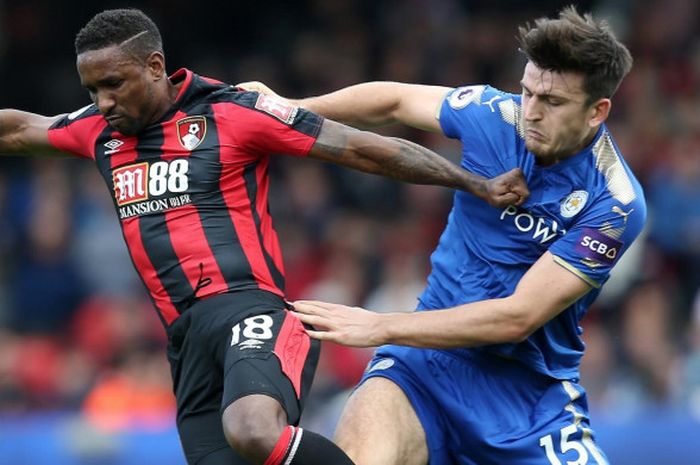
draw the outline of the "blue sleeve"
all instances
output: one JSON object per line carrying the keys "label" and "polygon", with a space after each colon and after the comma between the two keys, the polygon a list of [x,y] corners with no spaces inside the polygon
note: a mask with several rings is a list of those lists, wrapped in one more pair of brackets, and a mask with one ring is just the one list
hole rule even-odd
{"label": "blue sleeve", "polygon": [[462,144],[462,167],[483,175],[492,176],[521,165],[524,143],[519,134],[520,120],[520,108],[518,96],[506,93],[485,85],[475,85],[456,88],[447,93],[440,109],[439,119],[442,130],[446,136],[460,140]]}
{"label": "blue sleeve", "polygon": [[646,220],[646,204],[640,191],[639,197],[625,206],[609,197],[598,202],[573,225],[562,238],[553,244],[549,249],[559,264],[580,277],[594,287],[598,288],[606,281],[615,264],[641,232]]}

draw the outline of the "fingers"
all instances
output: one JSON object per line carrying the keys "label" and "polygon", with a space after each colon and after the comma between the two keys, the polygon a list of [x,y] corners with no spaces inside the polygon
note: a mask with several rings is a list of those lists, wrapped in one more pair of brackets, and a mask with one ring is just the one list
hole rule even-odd
{"label": "fingers", "polygon": [[309,314],[301,313],[294,311],[289,312],[305,324],[313,327],[313,329],[309,328],[305,328],[306,333],[312,338],[319,340],[337,342],[336,334],[324,325],[321,317]]}
{"label": "fingers", "polygon": [[239,83],[234,86],[246,91],[257,92],[265,95],[279,97],[275,92],[262,82],[258,81],[248,81]]}
{"label": "fingers", "polygon": [[505,207],[511,205],[520,205],[524,200],[521,196],[513,192],[508,193],[504,194],[499,198],[499,202],[500,206]]}
{"label": "fingers", "polygon": [[509,190],[508,195],[513,195],[517,196],[517,199],[512,199],[512,204],[517,205],[521,205],[530,195],[526,180],[523,172],[521,168],[515,168],[510,170],[503,175],[507,190]]}
{"label": "fingers", "polygon": [[296,312],[308,314],[319,314],[326,310],[330,310],[336,304],[325,303],[327,302],[316,301],[300,300],[292,303],[292,307]]}
{"label": "fingers", "polygon": [[299,313],[295,311],[289,311],[293,316],[299,319],[303,323],[319,328],[324,327],[320,317],[315,315],[309,314]]}
{"label": "fingers", "polygon": [[332,332],[312,330],[307,329],[306,332],[311,338],[323,341],[328,341],[337,342],[337,339]]}

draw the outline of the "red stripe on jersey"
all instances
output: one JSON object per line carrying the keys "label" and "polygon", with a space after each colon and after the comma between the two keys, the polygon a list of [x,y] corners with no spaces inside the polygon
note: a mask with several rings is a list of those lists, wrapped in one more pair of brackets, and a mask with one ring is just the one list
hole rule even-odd
{"label": "red stripe on jersey", "polygon": [[65,123],[58,127],[50,129],[47,134],[48,140],[52,146],[61,151],[82,157],[95,159],[95,142],[107,125],[107,121],[100,115],[71,120],[66,117]]}
{"label": "red stripe on jersey", "polygon": [[228,287],[208,242],[195,205],[186,205],[165,212],[166,225],[170,235],[170,239],[180,265],[193,289],[197,289],[201,279],[208,278],[212,280],[210,284],[197,290],[196,297],[202,297],[227,291]]}
{"label": "red stripe on jersey", "polygon": [[180,100],[189,88],[193,77],[193,73],[189,70],[185,68],[181,68],[169,76],[169,80],[174,84],[182,83],[179,90],[175,100],[176,102]]}
{"label": "red stripe on jersey", "polygon": [[138,153],[136,150],[136,146],[139,138],[130,136],[125,136],[117,131],[111,133],[112,141],[118,141],[122,143],[114,152],[110,154],[110,165],[113,170],[118,167],[135,162],[138,157]]}
{"label": "red stripe on jersey", "polygon": [[167,324],[171,324],[179,315],[179,313],[173,304],[167,292],[163,286],[158,276],[155,268],[151,262],[145,250],[141,236],[139,224],[139,217],[134,217],[126,220],[122,220],[122,227],[125,239],[128,245],[128,248],[135,266],[151,295],[163,319]]}
{"label": "red stripe on jersey", "polygon": [[283,291],[277,287],[265,260],[263,249],[258,237],[258,233],[253,216],[252,208],[246,190],[244,175],[244,167],[240,166],[221,175],[220,188],[243,251],[250,265],[254,278],[261,289],[283,296]]}
{"label": "red stripe on jersey", "polygon": [[[227,291],[228,286],[209,244],[197,210],[194,205],[186,205],[165,212],[166,225],[169,232],[171,242],[181,267],[193,289],[197,289],[200,280],[206,278],[211,279],[211,283],[197,291],[196,296],[202,297]],[[174,116],[162,125],[164,138],[161,159],[170,161],[175,158],[185,158],[190,156],[192,152],[184,148],[178,140],[178,121],[188,116],[179,110]],[[170,124],[174,128],[167,128]]]}
{"label": "red stripe on jersey", "polygon": [[272,219],[268,209],[269,178],[268,171],[269,158],[266,158],[261,161],[256,170],[256,177],[258,185],[257,201],[255,206],[260,220],[260,225],[265,248],[272,258],[275,265],[282,275],[285,275],[283,259],[278,237],[276,231],[273,226]]}
{"label": "red stripe on jersey", "polygon": [[189,157],[192,152],[183,147],[178,138],[178,124],[177,122],[187,117],[189,115],[179,110],[172,118],[162,124],[164,140],[161,148],[162,152],[160,158],[164,160],[169,161],[176,158]]}
{"label": "red stripe on jersey", "polygon": [[276,343],[273,351],[280,361],[282,370],[292,383],[298,398],[301,396],[301,380],[304,367],[311,345],[310,338],[306,332],[300,320],[287,312],[277,337]]}
{"label": "red stripe on jersey", "polygon": [[[216,104],[212,106],[216,116],[217,133],[219,137],[220,155],[222,170],[219,186],[244,253],[250,264],[254,278],[261,289],[283,296],[283,290],[277,287],[265,259],[264,251],[258,233],[263,237],[265,249],[269,254],[278,253],[279,257],[272,256],[275,264],[282,261],[276,234],[269,235],[269,230],[258,231],[253,215],[253,209],[260,211],[259,205],[263,205],[262,209],[267,217],[268,182],[267,177],[268,156],[242,145],[236,136],[247,129],[243,126],[249,123],[248,114],[258,115],[254,111],[241,108],[231,104]],[[245,166],[258,161],[259,167],[256,173],[257,189],[257,204],[251,206],[244,177]],[[236,121],[235,131],[229,126]],[[267,244],[272,242],[276,244],[268,248]],[[265,181],[260,183],[261,178]]]}

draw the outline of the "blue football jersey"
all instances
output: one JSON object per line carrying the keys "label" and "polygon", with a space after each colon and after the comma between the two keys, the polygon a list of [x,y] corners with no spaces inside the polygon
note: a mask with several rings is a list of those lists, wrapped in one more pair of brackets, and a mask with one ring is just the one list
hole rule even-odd
{"label": "blue football jersey", "polygon": [[419,299],[419,310],[444,308],[481,300],[511,296],[520,278],[547,249],[559,264],[591,285],[592,290],[521,343],[492,345],[483,349],[522,361],[536,371],[561,379],[579,378],[578,368],[584,349],[579,322],[609,276],[611,269],[641,231],[646,219],[646,207],[642,189],[622,157],[607,128],[603,124],[591,144],[579,153],[554,165],[544,167],[536,164],[534,155],[526,149],[521,120],[520,96],[503,92],[488,86],[477,85],[454,89],[448,93],[440,109],[439,118],[444,135],[462,142],[461,167],[490,178],[519,166],[525,174],[531,194],[522,207],[494,208],[469,193],[457,191],[447,225],[431,258],[432,269],[426,289]]}

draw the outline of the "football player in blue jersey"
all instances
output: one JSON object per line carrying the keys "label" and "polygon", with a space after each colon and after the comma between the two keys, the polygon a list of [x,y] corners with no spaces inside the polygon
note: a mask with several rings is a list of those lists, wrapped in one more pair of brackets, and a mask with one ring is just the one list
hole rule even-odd
{"label": "football player in blue jersey", "polygon": [[643,192],[604,123],[611,109],[611,98],[633,63],[629,52],[606,24],[567,6],[555,19],[542,18],[519,29],[518,43],[526,59],[519,96],[483,84],[453,88],[386,82],[364,83],[297,103],[334,119],[364,127],[399,122],[461,140],[463,167],[488,177],[518,166],[525,172],[531,195],[523,205],[500,209],[489,206],[468,193],[457,192],[445,231],[431,259],[432,270],[416,312],[381,314],[342,305],[308,301],[294,303],[301,319],[317,328],[309,333],[314,337],[353,346],[381,346],[343,412],[335,438],[358,465],[429,465],[476,464],[568,465],[607,464],[606,457],[597,446],[589,423],[586,393],[579,383],[579,364],[584,350],[579,323],[617,261],[638,235],[647,219]]}

